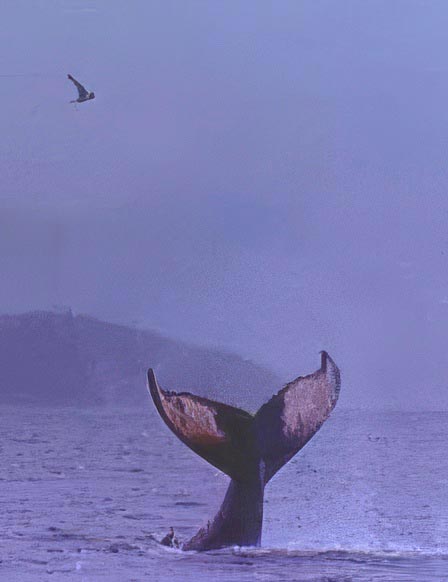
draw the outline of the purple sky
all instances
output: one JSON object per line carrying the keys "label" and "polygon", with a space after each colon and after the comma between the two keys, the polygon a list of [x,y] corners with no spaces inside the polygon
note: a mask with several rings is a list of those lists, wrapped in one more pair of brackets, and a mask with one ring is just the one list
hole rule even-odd
{"label": "purple sky", "polygon": [[[274,369],[286,379],[316,369],[319,349],[327,349],[343,370],[344,389],[340,400],[347,406],[448,408],[448,368],[445,347],[448,333],[448,5],[445,0],[333,0],[231,1],[3,0],[0,11],[0,204],[0,302],[3,313],[63,305],[113,322],[134,323],[203,345],[225,346]],[[76,95],[66,73],[71,73],[98,95],[94,101],[74,107],[68,103]]]}

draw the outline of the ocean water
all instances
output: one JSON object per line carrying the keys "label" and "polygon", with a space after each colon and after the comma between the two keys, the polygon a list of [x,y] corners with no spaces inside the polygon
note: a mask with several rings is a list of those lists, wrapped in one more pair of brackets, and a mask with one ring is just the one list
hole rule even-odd
{"label": "ocean water", "polygon": [[134,581],[285,580],[324,582],[375,581],[448,581],[448,413],[379,413],[337,410],[307,446],[274,477],[266,489],[262,548],[233,548],[203,553],[184,552],[163,547],[156,542],[173,526],[179,539],[186,539],[217,512],[229,480],[189,450],[172,435],[155,413],[148,398],[148,406],[139,410],[93,410],[3,407],[0,416],[0,581]]}

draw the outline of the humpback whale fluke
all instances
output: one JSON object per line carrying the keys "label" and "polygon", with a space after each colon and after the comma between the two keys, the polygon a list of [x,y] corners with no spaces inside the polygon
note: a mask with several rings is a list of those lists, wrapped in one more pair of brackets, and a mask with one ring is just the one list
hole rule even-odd
{"label": "humpback whale fluke", "polygon": [[159,414],[178,438],[199,455],[232,478],[221,507],[213,521],[182,546],[183,550],[203,550],[214,549],[230,545],[260,545],[262,525],[264,488],[273,475],[299,451],[318,430],[336,405],[340,389],[340,373],[336,365],[327,352],[321,352],[321,368],[312,374],[297,378],[288,384],[259,409],[254,416],[238,408],[187,393],[176,393],[163,390],[158,384],[153,369],[148,369],[148,380],[149,390]]}

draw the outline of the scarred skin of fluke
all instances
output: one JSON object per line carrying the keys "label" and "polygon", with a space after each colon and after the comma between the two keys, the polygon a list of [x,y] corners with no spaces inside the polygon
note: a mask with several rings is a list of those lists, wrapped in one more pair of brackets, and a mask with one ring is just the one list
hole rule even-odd
{"label": "scarred skin of fluke", "polygon": [[178,393],[162,390],[158,384],[153,369],[148,370],[148,383],[150,394],[161,417],[178,438],[199,455],[231,478],[227,492],[216,517],[181,546],[183,550],[205,551],[233,545],[246,546],[259,546],[261,542],[264,488],[274,474],[294,456],[315,434],[335,407],[340,392],[340,371],[326,351],[321,353],[321,368],[312,374],[297,378],[288,384],[252,415],[240,409],[188,393]]}

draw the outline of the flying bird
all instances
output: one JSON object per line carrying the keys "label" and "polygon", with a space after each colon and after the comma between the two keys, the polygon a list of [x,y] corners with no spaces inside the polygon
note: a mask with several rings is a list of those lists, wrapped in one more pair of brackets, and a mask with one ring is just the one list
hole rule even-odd
{"label": "flying bird", "polygon": [[90,92],[86,90],[84,86],[78,82],[75,78],[68,74],[68,79],[72,81],[76,87],[78,91],[78,99],[70,101],[70,103],[81,103],[95,98],[95,96],[94,92]]}

